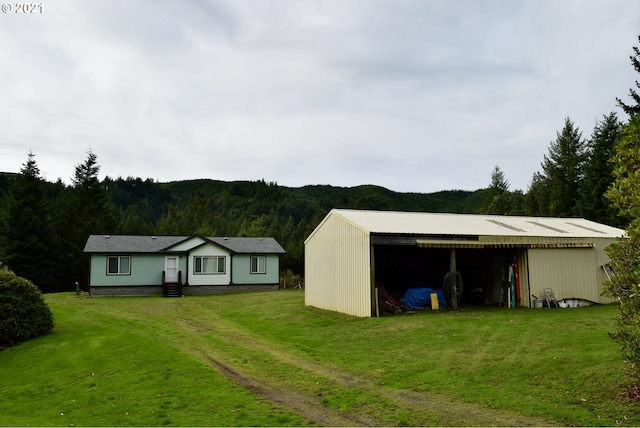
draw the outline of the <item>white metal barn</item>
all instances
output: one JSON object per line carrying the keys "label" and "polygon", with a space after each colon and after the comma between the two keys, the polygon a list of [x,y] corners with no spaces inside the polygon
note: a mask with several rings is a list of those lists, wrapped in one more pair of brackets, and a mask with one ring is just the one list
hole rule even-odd
{"label": "white metal barn", "polygon": [[461,304],[474,293],[475,298],[481,295],[481,304],[501,304],[505,263],[512,262],[519,278],[519,306],[533,307],[534,297],[542,297],[544,288],[551,288],[558,300],[572,298],[601,303],[611,302],[600,295],[602,286],[607,277],[606,267],[608,260],[604,248],[625,234],[624,230],[579,218],[562,218],[477,215],[333,209],[305,240],[305,305],[363,317],[379,315],[376,286],[382,284],[390,294],[398,295],[412,287],[442,288],[444,276],[450,271],[460,272],[464,286]]}

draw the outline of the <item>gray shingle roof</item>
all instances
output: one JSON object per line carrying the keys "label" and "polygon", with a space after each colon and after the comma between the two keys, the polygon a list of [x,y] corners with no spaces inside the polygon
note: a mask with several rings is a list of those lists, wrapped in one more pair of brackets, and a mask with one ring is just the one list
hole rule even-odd
{"label": "gray shingle roof", "polygon": [[263,238],[228,238],[210,237],[208,239],[236,253],[252,253],[275,254],[284,254],[285,250],[280,245],[274,238],[267,237]]}
{"label": "gray shingle roof", "polygon": [[91,253],[114,253],[118,252],[129,253],[150,253],[157,252],[188,238],[187,236],[146,236],[124,235],[90,235],[84,248],[84,252]]}
{"label": "gray shingle roof", "polygon": [[[90,235],[84,248],[84,253],[152,253],[161,252],[166,249],[190,238],[189,236],[149,236],[127,235]],[[280,245],[274,238],[230,238],[210,237],[205,238],[235,253],[285,254],[285,250]]]}

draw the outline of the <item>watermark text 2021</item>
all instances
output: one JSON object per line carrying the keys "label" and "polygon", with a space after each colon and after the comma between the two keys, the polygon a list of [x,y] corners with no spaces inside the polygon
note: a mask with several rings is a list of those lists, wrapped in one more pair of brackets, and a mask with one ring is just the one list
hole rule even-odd
{"label": "watermark text 2021", "polygon": [[44,11],[44,3],[3,3],[0,7],[1,12],[5,14],[42,14]]}

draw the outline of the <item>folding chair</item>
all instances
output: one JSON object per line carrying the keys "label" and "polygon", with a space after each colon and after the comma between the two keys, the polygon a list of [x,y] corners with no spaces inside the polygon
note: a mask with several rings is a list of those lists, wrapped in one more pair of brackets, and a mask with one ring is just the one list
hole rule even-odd
{"label": "folding chair", "polygon": [[555,295],[552,289],[550,288],[544,288],[544,294],[543,299],[544,299],[546,303],[548,308],[554,307],[558,307],[558,303],[556,299]]}

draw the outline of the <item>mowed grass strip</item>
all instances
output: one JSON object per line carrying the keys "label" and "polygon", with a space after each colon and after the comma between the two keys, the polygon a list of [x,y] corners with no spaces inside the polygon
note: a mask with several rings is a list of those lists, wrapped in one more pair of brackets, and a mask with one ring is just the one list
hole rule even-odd
{"label": "mowed grass strip", "polygon": [[613,304],[575,309],[514,309],[488,308],[457,311],[432,311],[373,319],[360,319],[309,308],[292,316],[268,316],[269,308],[256,309],[268,322],[255,322],[238,306],[223,306],[219,309],[227,319],[233,319],[245,329],[290,347],[291,352],[305,353],[311,358],[324,364],[333,364],[356,375],[376,379],[381,387],[430,393],[440,393],[496,409],[511,410],[530,416],[539,416],[558,424],[593,425],[639,424],[638,405],[625,402],[620,393],[624,390],[626,372],[616,344],[607,336],[614,328],[617,307]]}
{"label": "mowed grass strip", "polygon": [[614,329],[615,305],[573,309],[482,309],[417,313],[371,319],[362,319],[303,306],[304,292],[290,291],[188,297],[177,299],[149,298],[86,298],[64,293],[46,296],[57,320],[55,333],[0,352],[0,376],[2,380],[0,425],[181,425],[270,426],[331,424],[331,419],[320,420],[286,405],[286,400],[274,402],[225,378],[211,361],[219,362],[268,389],[305,397],[357,424],[414,425],[639,425],[638,406],[620,398],[625,372],[616,345],[606,334]]}
{"label": "mowed grass strip", "polygon": [[[173,346],[165,337],[176,334],[171,327],[173,321],[160,318],[148,324],[132,322],[125,312],[101,311],[102,304],[117,306],[125,301],[107,299],[92,307],[94,299],[78,298],[60,294],[46,296],[56,318],[56,327],[53,333],[0,352],[0,376],[2,380],[0,406],[0,426],[233,426],[302,425],[305,421],[288,409],[280,408],[230,381],[195,357]],[[143,298],[132,305],[123,305],[122,311],[135,310],[136,306],[150,304],[151,300]]]}

